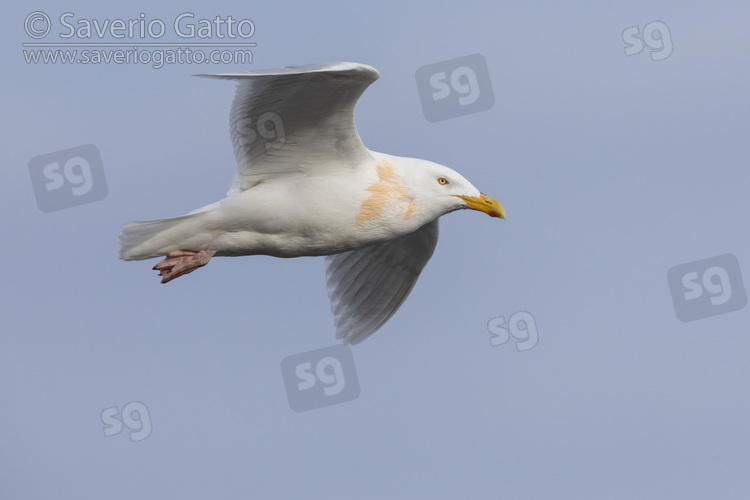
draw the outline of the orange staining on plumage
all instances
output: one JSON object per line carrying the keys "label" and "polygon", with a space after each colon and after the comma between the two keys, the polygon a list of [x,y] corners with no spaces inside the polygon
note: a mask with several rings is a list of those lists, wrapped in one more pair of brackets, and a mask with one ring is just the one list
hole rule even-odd
{"label": "orange staining on plumage", "polygon": [[409,201],[409,204],[404,213],[404,218],[408,218],[412,216],[416,210],[413,200],[408,194],[406,189],[402,184],[398,184],[397,174],[390,163],[383,158],[375,166],[380,180],[369,186],[366,190],[372,193],[363,203],[358,214],[356,215],[355,220],[360,225],[370,221],[373,221],[381,217],[387,205],[395,200]]}

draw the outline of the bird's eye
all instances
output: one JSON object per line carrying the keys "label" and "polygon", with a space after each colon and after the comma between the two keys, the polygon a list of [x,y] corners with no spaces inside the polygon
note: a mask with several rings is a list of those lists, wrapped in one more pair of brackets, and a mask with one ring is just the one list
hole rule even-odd
{"label": "bird's eye", "polygon": [[439,184],[444,185],[450,184],[446,177],[439,177],[438,180]]}

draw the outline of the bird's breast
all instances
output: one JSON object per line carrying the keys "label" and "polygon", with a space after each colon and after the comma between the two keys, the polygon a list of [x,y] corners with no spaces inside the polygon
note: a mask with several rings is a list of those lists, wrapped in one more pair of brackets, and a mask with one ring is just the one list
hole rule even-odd
{"label": "bird's breast", "polygon": [[320,177],[290,177],[278,182],[264,182],[223,201],[217,223],[225,229],[217,240],[219,255],[264,254],[285,257],[327,255],[351,250],[409,233],[419,228],[422,224],[417,217],[419,210],[403,185],[395,168],[386,160],[380,160],[370,169],[353,170],[348,174]]}

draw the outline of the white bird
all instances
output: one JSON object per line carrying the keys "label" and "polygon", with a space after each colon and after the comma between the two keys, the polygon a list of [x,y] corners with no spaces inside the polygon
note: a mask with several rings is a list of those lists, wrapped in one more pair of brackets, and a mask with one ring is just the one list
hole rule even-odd
{"label": "white bird", "polygon": [[363,91],[380,76],[375,68],[354,62],[289,67],[264,71],[199,76],[237,81],[237,88],[230,115],[230,131],[239,171],[224,199],[183,216],[144,222],[127,222],[119,234],[121,260],[139,260],[167,256],[155,266],[164,284],[207,264],[213,256],[268,255],[279,257],[325,256],[327,286],[338,339],[356,345],[381,327],[404,302],[438,243],[438,217],[455,210],[472,209],[505,219],[505,209],[452,169],[426,160],[393,156],[368,150],[363,144],[354,125],[354,108]]}

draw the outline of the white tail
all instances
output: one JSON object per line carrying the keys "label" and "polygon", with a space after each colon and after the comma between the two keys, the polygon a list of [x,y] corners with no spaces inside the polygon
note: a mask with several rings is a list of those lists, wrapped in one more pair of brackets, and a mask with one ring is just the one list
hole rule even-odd
{"label": "white tail", "polygon": [[140,222],[129,222],[124,224],[119,235],[120,250],[119,257],[124,260],[142,260],[162,256],[171,251],[178,250],[192,250],[184,247],[196,232],[195,219],[204,215],[200,212],[171,218]]}

